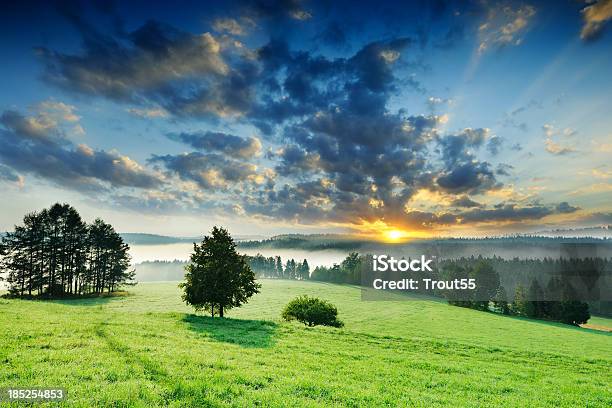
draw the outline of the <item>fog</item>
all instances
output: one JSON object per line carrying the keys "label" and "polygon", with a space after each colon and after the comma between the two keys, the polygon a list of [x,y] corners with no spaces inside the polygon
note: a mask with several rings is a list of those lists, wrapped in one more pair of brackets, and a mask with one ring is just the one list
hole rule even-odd
{"label": "fog", "polygon": [[[247,255],[253,256],[259,253],[266,257],[281,256],[283,263],[289,259],[294,259],[297,261],[307,260],[311,268],[318,266],[331,266],[335,263],[339,263],[348,255],[349,251],[333,250],[325,250],[311,251],[299,249],[257,248],[238,248],[238,252]],[[132,263],[136,264],[146,261],[171,261],[176,260],[187,261],[191,252],[193,251],[193,244],[187,243],[177,243],[173,244],[149,245],[132,245],[129,252],[132,256]]]}

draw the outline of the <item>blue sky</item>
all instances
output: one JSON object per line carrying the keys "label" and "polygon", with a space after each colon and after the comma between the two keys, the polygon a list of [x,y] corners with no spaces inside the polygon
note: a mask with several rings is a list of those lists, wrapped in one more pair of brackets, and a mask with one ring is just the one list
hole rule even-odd
{"label": "blue sky", "polygon": [[2,191],[0,229],[9,229],[26,213],[59,201],[72,203],[86,218],[101,216],[121,231],[137,231],[176,235],[197,235],[220,223],[237,234],[304,232],[351,232],[378,237],[398,230],[406,237],[441,235],[480,235],[611,224],[612,124],[610,109],[612,58],[612,1],[568,1],[545,2],[443,1],[369,3],[294,1],[182,2],[180,6],[148,2],[113,3],[35,2],[7,6],[0,17],[2,60],[0,67],[0,184]]}

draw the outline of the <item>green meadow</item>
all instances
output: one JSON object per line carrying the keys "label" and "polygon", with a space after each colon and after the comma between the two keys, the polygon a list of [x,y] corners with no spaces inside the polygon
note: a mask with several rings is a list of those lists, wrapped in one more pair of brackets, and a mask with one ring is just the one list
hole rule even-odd
{"label": "green meadow", "polygon": [[[197,315],[182,303],[176,282],[138,284],[125,296],[57,301],[0,300],[0,387],[63,387],[69,396],[61,405],[85,407],[98,406],[176,407],[259,406],[365,406],[370,407],[393,406],[497,406],[612,407],[612,333],[505,316],[451,306],[439,301],[362,301],[360,289],[353,286],[282,280],[262,280],[263,288],[247,305],[230,311],[226,319]],[[346,327],[340,329],[306,326],[279,321],[282,307],[292,298],[305,293],[334,302]],[[609,319],[593,318],[598,327],[612,327]]]}

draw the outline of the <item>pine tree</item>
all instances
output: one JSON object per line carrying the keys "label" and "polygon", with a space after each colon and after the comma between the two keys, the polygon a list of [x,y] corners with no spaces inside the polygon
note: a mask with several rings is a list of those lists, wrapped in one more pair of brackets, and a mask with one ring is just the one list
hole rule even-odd
{"label": "pine tree", "polygon": [[14,231],[2,238],[0,267],[7,275],[10,293],[17,296],[34,295],[43,295],[53,297],[74,294],[101,293],[105,291],[113,291],[121,285],[133,283],[134,271],[128,271],[130,261],[129,248],[111,226],[98,219],[89,227],[85,224],[76,210],[67,204],[54,204],[51,208],[28,214],[24,217],[23,225],[16,226]]}
{"label": "pine tree", "polygon": [[300,266],[300,276],[302,280],[306,280],[310,278],[310,268],[308,263],[306,259],[305,258]]}
{"label": "pine tree", "polygon": [[197,310],[205,310],[210,312],[213,317],[217,314],[222,318],[225,311],[233,307],[238,307],[247,302],[250,297],[259,292],[260,285],[255,281],[255,274],[248,265],[244,256],[237,253],[236,245],[225,228],[214,227],[210,236],[205,236],[201,244],[194,244],[194,251],[191,255],[190,262],[186,267],[185,281],[179,285],[184,291],[183,300]]}
{"label": "pine tree", "polygon": [[276,273],[275,273],[277,278],[283,278],[283,265],[282,260],[280,256],[277,256],[276,259],[276,265],[275,269]]}

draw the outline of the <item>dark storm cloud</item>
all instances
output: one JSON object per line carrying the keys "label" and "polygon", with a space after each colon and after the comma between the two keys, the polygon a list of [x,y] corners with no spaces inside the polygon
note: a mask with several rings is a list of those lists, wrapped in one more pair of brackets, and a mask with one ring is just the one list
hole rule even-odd
{"label": "dark storm cloud", "polygon": [[257,156],[261,153],[261,142],[255,137],[244,138],[234,135],[221,132],[214,132],[208,131],[206,132],[186,132],[169,134],[168,137],[173,140],[179,141],[189,145],[196,149],[206,152],[210,151],[223,153],[234,158],[247,159]]}
{"label": "dark storm cloud", "polygon": [[26,173],[30,173],[68,187],[78,189],[102,189],[107,183],[113,187],[128,187],[151,188],[161,185],[162,181],[127,157],[113,151],[95,150],[85,145],[76,146],[71,142],[61,137],[61,133],[55,124],[42,121],[36,118],[23,116],[17,112],[7,111],[0,118],[3,128],[0,128],[0,161],[15,170]]}

